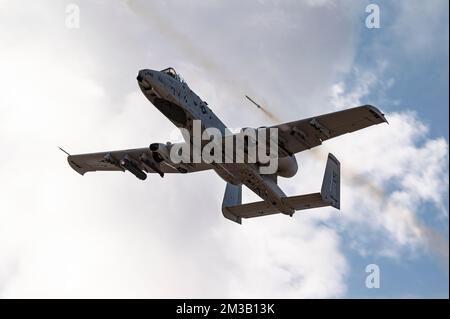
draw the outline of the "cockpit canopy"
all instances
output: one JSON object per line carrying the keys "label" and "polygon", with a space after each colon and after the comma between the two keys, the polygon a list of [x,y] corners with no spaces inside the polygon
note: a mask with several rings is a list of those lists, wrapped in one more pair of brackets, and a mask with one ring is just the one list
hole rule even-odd
{"label": "cockpit canopy", "polygon": [[184,82],[181,78],[177,73],[174,68],[171,67],[161,70],[161,72],[166,74],[177,80],[177,81]]}

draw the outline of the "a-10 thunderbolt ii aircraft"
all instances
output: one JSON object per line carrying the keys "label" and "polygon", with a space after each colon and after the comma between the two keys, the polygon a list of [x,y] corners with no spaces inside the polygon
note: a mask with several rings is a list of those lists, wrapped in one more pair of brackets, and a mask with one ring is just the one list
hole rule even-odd
{"label": "a-10 thunderbolt ii aircraft", "polygon": [[[171,148],[178,144],[166,143],[153,143],[143,148],[74,155],[68,155],[68,162],[73,169],[82,175],[91,171],[129,171],[142,181],[147,177],[146,173],[156,173],[163,177],[167,173],[188,173],[212,169],[227,182],[222,207],[223,216],[240,224],[242,219],[280,213],[292,216],[295,211],[300,210],[328,206],[340,209],[340,163],[333,155],[329,153],[322,184],[321,192],[287,197],[277,184],[277,176],[290,177],[295,175],[298,168],[295,154],[320,145],[326,140],[380,123],[387,122],[383,114],[375,106],[365,105],[336,112],[269,127],[278,129],[278,144],[277,171],[272,174],[263,174],[258,170],[260,163],[235,162],[209,163],[203,161],[178,163],[172,160],[170,154]],[[202,99],[194,93],[172,67],[159,71],[146,69],[139,71],[137,78],[140,88],[149,101],[179,128],[192,134],[194,120],[201,120],[201,129],[214,128],[225,134],[226,127]],[[257,202],[242,204],[242,185],[246,186],[264,200]]]}

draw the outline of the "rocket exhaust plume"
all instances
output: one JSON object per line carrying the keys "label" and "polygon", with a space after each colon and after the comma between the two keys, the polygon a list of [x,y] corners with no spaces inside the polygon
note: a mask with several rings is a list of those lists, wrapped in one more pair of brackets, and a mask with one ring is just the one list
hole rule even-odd
{"label": "rocket exhaust plume", "polygon": [[269,118],[276,124],[280,124],[281,122],[281,120],[275,115],[271,112],[262,107],[261,105],[257,103],[251,98],[247,95],[244,96],[251,102],[259,109]]}

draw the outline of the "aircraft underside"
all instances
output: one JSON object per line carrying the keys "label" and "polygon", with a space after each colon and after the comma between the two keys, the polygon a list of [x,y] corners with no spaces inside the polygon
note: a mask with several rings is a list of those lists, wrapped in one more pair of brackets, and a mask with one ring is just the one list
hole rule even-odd
{"label": "aircraft underside", "polygon": [[[162,177],[166,174],[184,174],[213,169],[227,184],[222,205],[222,213],[228,219],[241,224],[242,219],[281,213],[292,216],[295,211],[326,206],[340,208],[340,163],[333,155],[329,154],[323,179],[321,192],[295,196],[286,196],[277,183],[278,176],[291,177],[297,173],[297,164],[295,154],[321,145],[324,141],[374,125],[387,122],[384,116],[376,107],[369,105],[361,106],[264,128],[269,132],[276,131],[276,170],[269,173],[262,173],[261,162],[236,162],[234,152],[232,162],[222,161],[178,161],[173,158],[179,152],[171,152],[188,145],[192,146],[196,143],[191,141],[184,143],[153,143],[148,147],[133,149],[73,155],[68,154],[69,165],[81,175],[93,171],[128,171],[141,180],[145,180],[148,174],[156,173]],[[141,90],[150,102],[179,128],[187,130],[185,138],[196,135],[195,123],[198,119],[201,123],[200,135],[205,128],[215,129],[220,133],[227,135],[225,126],[211,110],[206,103],[199,98],[176,73],[171,67],[162,71],[140,70],[137,79]],[[246,186],[256,194],[261,197],[262,201],[242,204],[242,185]],[[220,143],[225,143],[225,139],[219,139]],[[269,141],[273,142],[272,134]]]}

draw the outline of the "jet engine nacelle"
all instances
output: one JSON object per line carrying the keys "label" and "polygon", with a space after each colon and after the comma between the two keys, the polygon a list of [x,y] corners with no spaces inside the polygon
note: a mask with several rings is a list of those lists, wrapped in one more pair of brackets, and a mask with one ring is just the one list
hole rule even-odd
{"label": "jet engine nacelle", "polygon": [[159,163],[165,160],[169,162],[170,156],[170,151],[169,147],[165,144],[161,143],[151,143],[149,147],[155,161]]}
{"label": "jet engine nacelle", "polygon": [[297,173],[298,169],[298,165],[295,156],[292,155],[290,156],[283,157],[278,159],[278,169],[277,174],[278,176],[287,177],[292,177]]}

